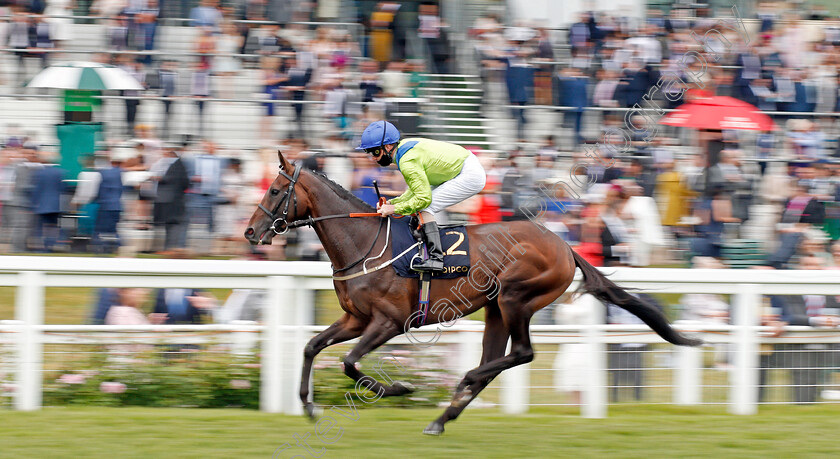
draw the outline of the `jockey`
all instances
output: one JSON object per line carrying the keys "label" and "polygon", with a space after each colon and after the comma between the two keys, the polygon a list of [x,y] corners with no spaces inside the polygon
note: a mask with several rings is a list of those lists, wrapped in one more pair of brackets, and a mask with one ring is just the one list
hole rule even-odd
{"label": "jockey", "polygon": [[405,215],[419,213],[429,258],[413,266],[417,271],[443,271],[443,252],[438,227],[435,221],[435,214],[480,192],[486,184],[486,174],[477,157],[467,149],[451,143],[422,138],[400,139],[400,132],[394,125],[386,121],[377,121],[370,124],[362,133],[360,146],[355,149],[370,153],[380,166],[387,167],[393,162],[404,177],[408,188],[406,192],[384,204],[377,204],[377,212],[384,217],[396,213]]}

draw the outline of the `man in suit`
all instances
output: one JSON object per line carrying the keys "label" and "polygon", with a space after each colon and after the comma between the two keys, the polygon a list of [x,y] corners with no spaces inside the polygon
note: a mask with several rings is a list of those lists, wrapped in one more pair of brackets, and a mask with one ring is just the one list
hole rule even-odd
{"label": "man in suit", "polygon": [[161,97],[164,108],[162,128],[162,139],[169,139],[171,134],[170,127],[172,121],[170,116],[173,100],[178,94],[178,83],[177,62],[172,60],[165,60],[157,74],[157,79],[155,87],[159,92]]}
{"label": "man in suit", "polygon": [[110,162],[110,167],[100,170],[101,179],[97,195],[94,201],[99,204],[95,222],[92,242],[97,252],[114,253],[120,245],[117,229],[122,209],[121,202],[123,187],[121,162],[113,158]]}
{"label": "man in suit", "polygon": [[528,64],[527,60],[529,51],[524,48],[518,48],[513,52],[512,56],[504,59],[507,64],[505,76],[510,104],[523,107],[512,109],[513,115],[517,122],[517,139],[524,139],[525,133],[525,126],[527,123],[524,106],[530,102],[531,98],[531,93],[534,83],[534,69]]}
{"label": "man in suit", "polygon": [[554,83],[555,104],[558,106],[574,107],[563,112],[564,126],[573,128],[575,141],[575,145],[582,144],[582,138],[581,134],[583,111],[584,107],[588,106],[588,98],[587,93],[588,79],[578,68],[570,67],[561,71],[557,76]]}
{"label": "man in suit", "polygon": [[10,200],[3,204],[3,227],[10,232],[9,238],[11,245],[11,253],[28,251],[27,240],[34,224],[32,212],[32,192],[34,188],[34,174],[42,166],[37,160],[37,154],[35,150],[24,147],[15,149],[9,155],[13,163],[13,181]]}
{"label": "man in suit", "polygon": [[[306,88],[309,83],[313,72],[312,68],[300,68],[296,59],[293,55],[285,61],[286,71],[286,80],[279,85],[287,92],[290,99],[296,101],[304,101],[306,94]],[[298,127],[297,137],[304,138],[306,132],[303,120],[304,103],[294,103],[292,105],[295,115],[295,121]]]}
{"label": "man in suit", "polygon": [[61,196],[64,190],[64,171],[56,164],[51,164],[46,160],[42,160],[43,166],[34,172],[34,186],[32,192],[32,208],[37,220],[35,228],[35,238],[41,240],[41,247],[44,252],[52,252],[58,239],[59,231],[58,223],[61,212]]}
{"label": "man in suit", "polygon": [[153,173],[156,181],[156,192],[154,202],[154,226],[158,227],[164,227],[165,233],[163,250],[167,252],[183,249],[186,245],[186,233],[188,222],[185,201],[190,182],[185,166],[180,156],[180,148],[171,146],[164,151],[164,156],[159,162]]}

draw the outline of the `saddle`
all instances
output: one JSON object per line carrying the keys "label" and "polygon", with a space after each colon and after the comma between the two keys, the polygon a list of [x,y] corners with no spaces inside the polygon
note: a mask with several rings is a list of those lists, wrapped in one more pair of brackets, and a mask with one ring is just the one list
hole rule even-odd
{"label": "saddle", "polygon": [[[414,244],[418,244],[416,251],[410,250],[396,261],[393,265],[398,275],[402,277],[419,278],[419,291],[418,310],[413,315],[411,326],[416,328],[425,325],[430,301],[430,286],[432,278],[432,273],[415,271],[411,268],[413,260],[422,260],[428,256],[420,229],[419,219],[414,215],[405,223],[397,221],[392,222],[393,250],[393,257],[405,251]],[[440,273],[435,273],[434,278],[441,279],[448,279],[466,276],[469,272],[470,265],[469,252],[469,243],[465,225],[448,225],[439,227],[441,234],[441,240],[444,250],[444,270]]]}
{"label": "saddle", "polygon": [[[409,219],[393,219],[391,223],[392,239],[392,257],[396,257],[418,243],[417,250],[410,250],[392,264],[399,277],[414,278],[420,277],[420,273],[410,268],[413,259],[424,259],[426,255],[422,237],[418,228],[418,221],[414,216]],[[449,279],[464,276],[468,273],[470,267],[469,242],[465,225],[447,225],[440,227],[441,240],[444,251],[444,270],[440,273],[435,273],[434,277],[440,279]]]}

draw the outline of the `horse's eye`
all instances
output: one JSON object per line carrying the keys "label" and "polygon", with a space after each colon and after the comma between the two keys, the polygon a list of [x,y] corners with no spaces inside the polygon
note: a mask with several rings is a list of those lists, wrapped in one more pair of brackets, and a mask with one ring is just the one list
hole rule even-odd
{"label": "horse's eye", "polygon": [[279,193],[279,189],[273,188],[271,190],[271,195],[274,196],[278,195]]}

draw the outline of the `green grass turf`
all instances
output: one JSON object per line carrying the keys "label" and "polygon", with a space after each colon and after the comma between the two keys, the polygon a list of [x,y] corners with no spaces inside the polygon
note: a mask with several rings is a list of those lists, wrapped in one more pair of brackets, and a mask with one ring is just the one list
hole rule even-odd
{"label": "green grass turf", "polygon": [[[321,457],[357,458],[434,457],[492,458],[501,457],[549,457],[682,458],[693,457],[736,458],[798,457],[805,458],[838,457],[837,420],[840,410],[837,406],[762,406],[759,416],[733,416],[720,407],[675,407],[615,406],[606,419],[581,419],[573,408],[537,408],[527,415],[507,416],[495,410],[469,410],[458,420],[449,424],[443,437],[426,437],[419,432],[440,410],[361,409],[355,421],[333,414],[342,432],[337,442],[327,445]],[[129,408],[55,408],[26,413],[6,411],[0,424],[0,458],[75,457],[195,457],[208,458],[269,457],[284,443],[295,444],[294,435],[307,436],[317,455],[323,445],[315,439],[315,425],[302,418],[233,409],[219,410]],[[276,457],[309,456],[296,446]]]}

